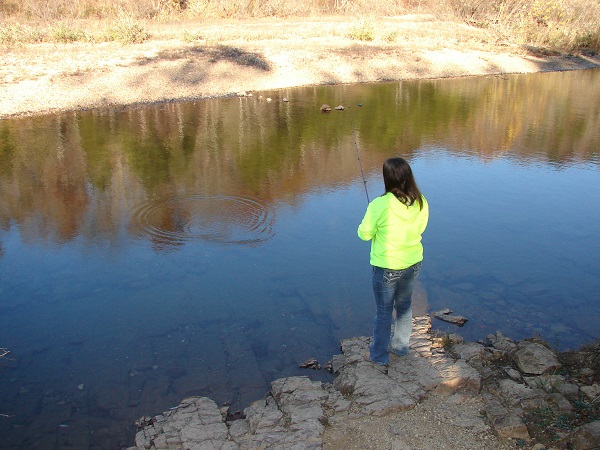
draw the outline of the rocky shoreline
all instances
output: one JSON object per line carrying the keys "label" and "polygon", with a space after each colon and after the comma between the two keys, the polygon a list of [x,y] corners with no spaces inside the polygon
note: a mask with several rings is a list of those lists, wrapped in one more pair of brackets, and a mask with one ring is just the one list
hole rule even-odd
{"label": "rocky shoreline", "polygon": [[[289,377],[273,381],[270,392],[244,410],[243,414],[232,414],[227,405],[219,406],[207,397],[188,397],[176,407],[158,416],[141,418],[137,423],[139,427],[132,450],[187,449],[282,449],[389,448],[397,450],[423,448],[454,449],[459,441],[462,448],[594,449],[600,447],[600,411],[598,403],[600,391],[597,348],[585,356],[580,353],[575,366],[560,361],[559,355],[542,343],[531,340],[515,342],[499,333],[489,336],[485,342],[467,343],[458,335],[436,336],[431,332],[431,319],[426,316],[414,319],[410,354],[405,357],[393,357],[387,367],[375,365],[365,360],[363,356],[370,338],[358,337],[341,341],[342,354],[333,356],[330,366],[336,377],[332,385],[312,380],[308,377]],[[371,427],[377,422],[388,423],[388,427],[369,448],[360,443],[360,422],[366,419]],[[416,422],[403,414],[420,408],[422,412]],[[551,425],[540,429],[540,419]],[[429,434],[436,434],[436,438],[428,444]],[[421,407],[428,402],[434,402],[434,407]],[[403,429],[403,424],[411,424],[410,429]],[[584,418],[581,413],[582,408],[588,411]]]}

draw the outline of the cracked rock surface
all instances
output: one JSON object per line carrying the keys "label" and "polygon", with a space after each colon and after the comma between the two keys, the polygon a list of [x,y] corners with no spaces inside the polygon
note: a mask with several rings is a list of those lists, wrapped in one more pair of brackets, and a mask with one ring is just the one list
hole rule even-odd
{"label": "cracked rock surface", "polygon": [[[127,450],[232,449],[326,449],[330,450],[369,449],[411,450],[416,449],[452,450],[457,448],[500,450],[523,448],[536,450],[569,448],[579,450],[600,448],[600,421],[593,414],[597,413],[598,384],[596,370],[585,366],[577,373],[559,375],[560,361],[547,346],[529,341],[515,342],[497,333],[481,343],[464,343],[458,334],[440,338],[432,335],[430,317],[414,318],[410,354],[402,357],[392,356],[388,366],[375,365],[363,357],[371,338],[361,337],[343,340],[341,346],[342,354],[334,356],[330,365],[337,377],[331,385],[300,376],[284,378],[272,382],[270,392],[244,410],[244,416],[236,420],[209,398],[194,397],[183,400],[179,406],[158,416],[140,418],[134,446]],[[570,419],[573,426],[568,430],[545,428],[542,433],[532,434],[536,425],[530,421],[541,413],[546,421]],[[579,424],[576,411],[584,402],[588,409],[588,422]],[[541,436],[548,442],[541,443],[536,437]]]}
{"label": "cracked rock surface", "polygon": [[[413,440],[435,443],[440,435],[449,447],[457,433],[466,435],[460,438],[466,448],[476,448],[482,441],[489,448],[505,448],[496,445],[496,438],[484,420],[480,410],[482,403],[476,396],[481,386],[481,378],[478,372],[463,360],[450,357],[440,346],[435,344],[430,334],[430,318],[424,317],[415,319],[410,355],[403,357],[393,357],[388,367],[382,367],[365,360],[363,355],[369,344],[369,339],[363,337],[344,340],[341,344],[343,354],[335,356],[333,363],[337,376],[332,386],[312,380],[307,377],[290,377],[274,381],[268,394],[245,409],[245,418],[229,422],[212,400],[202,397],[193,397],[185,400],[175,409],[153,418],[146,418],[139,423],[141,427],[136,436],[136,445],[129,450],[154,449],[275,449],[366,448],[414,448]],[[379,438],[362,442],[357,429],[366,428],[377,431]],[[392,422],[393,413],[407,413],[396,423]],[[339,442],[335,429],[349,442],[332,443],[332,439]],[[410,433],[405,430],[408,425]]]}

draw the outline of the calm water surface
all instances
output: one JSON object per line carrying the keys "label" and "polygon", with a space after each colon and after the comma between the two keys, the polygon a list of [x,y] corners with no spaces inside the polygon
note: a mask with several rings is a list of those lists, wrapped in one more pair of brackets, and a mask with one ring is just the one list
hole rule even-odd
{"label": "calm water surface", "polygon": [[[264,395],[273,379],[300,374],[327,381],[329,375],[296,367],[311,356],[324,363],[337,351],[341,339],[370,333],[374,307],[370,285],[369,244],[357,239],[356,230],[367,204],[353,134],[357,141],[371,199],[382,192],[380,165],[388,156],[401,155],[409,160],[431,207],[431,222],[424,236],[425,263],[414,300],[419,313],[448,307],[470,319],[459,332],[472,341],[499,330],[516,340],[538,334],[560,349],[574,348],[600,337],[600,70],[576,72],[293,89],[246,97],[115,110],[101,110],[0,121],[0,346],[11,349],[15,361],[3,361],[0,370],[0,415],[1,448],[116,448],[133,444],[134,420],[176,406],[185,396],[206,395],[240,409]],[[346,110],[320,114],[322,103],[347,106]],[[435,320],[436,329],[457,330],[452,326]]]}

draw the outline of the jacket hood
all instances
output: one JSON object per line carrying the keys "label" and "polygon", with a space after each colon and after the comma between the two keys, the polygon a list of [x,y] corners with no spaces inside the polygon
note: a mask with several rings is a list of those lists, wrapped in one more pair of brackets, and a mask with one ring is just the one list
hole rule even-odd
{"label": "jacket hood", "polygon": [[[407,222],[414,222],[419,215],[421,211],[418,201],[412,205],[408,206],[404,204],[392,193],[387,193],[385,196],[390,206],[390,211],[396,216],[400,219]],[[423,198],[424,207],[427,201]]]}

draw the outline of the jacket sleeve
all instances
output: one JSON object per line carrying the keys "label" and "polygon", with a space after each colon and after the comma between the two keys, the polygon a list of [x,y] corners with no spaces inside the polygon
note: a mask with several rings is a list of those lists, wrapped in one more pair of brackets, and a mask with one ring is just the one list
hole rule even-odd
{"label": "jacket sleeve", "polygon": [[420,230],[419,229],[420,234],[423,234],[428,224],[429,216],[429,207],[428,203],[425,198],[424,204],[423,208],[422,215]]}
{"label": "jacket sleeve", "polygon": [[377,220],[375,213],[372,202],[368,207],[364,217],[361,223],[358,228],[358,237],[363,240],[367,241],[372,239],[376,232],[376,228]]}

